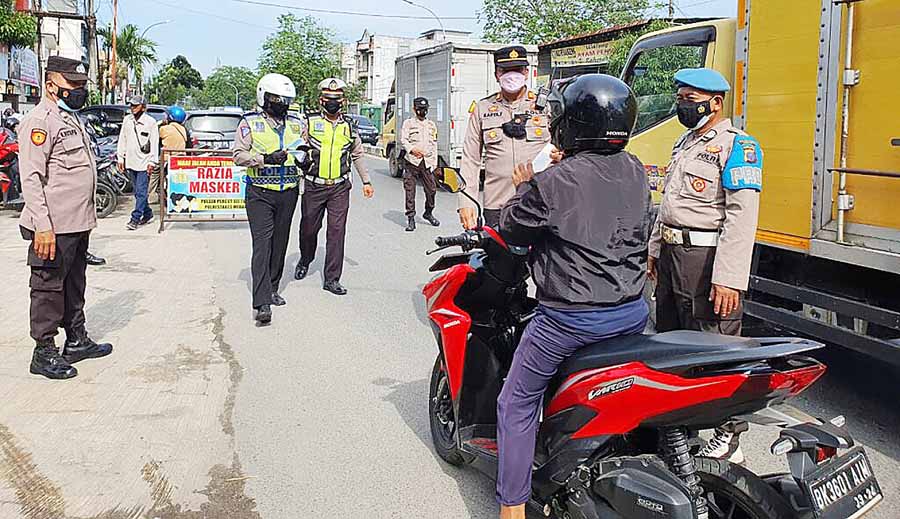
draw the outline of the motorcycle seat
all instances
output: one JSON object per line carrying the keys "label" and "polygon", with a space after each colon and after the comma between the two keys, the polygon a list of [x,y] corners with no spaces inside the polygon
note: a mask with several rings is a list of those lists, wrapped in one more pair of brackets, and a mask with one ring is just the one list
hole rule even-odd
{"label": "motorcycle seat", "polygon": [[633,362],[642,362],[653,368],[661,368],[680,357],[690,356],[695,366],[704,363],[701,357],[739,359],[751,350],[761,346],[760,340],[693,331],[673,331],[652,335],[634,335],[617,337],[589,345],[580,349],[560,366],[556,380],[564,380],[570,375],[589,369],[606,367]]}

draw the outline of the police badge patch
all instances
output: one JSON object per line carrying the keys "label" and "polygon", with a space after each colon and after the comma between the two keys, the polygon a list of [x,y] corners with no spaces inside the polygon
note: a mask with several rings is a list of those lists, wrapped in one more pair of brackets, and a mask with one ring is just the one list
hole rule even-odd
{"label": "police badge patch", "polygon": [[250,126],[242,125],[241,128],[241,136],[245,138],[250,135],[251,131],[249,127]]}

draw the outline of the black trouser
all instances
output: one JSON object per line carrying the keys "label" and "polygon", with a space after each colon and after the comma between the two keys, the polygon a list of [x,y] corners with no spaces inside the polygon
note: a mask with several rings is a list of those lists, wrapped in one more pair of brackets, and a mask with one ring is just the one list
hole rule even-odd
{"label": "black trouser", "polygon": [[501,209],[484,209],[483,212],[484,221],[484,225],[492,228],[499,231]]}
{"label": "black trouser", "polygon": [[658,281],[656,292],[656,328],[658,332],[677,330],[693,330],[737,336],[741,335],[743,310],[742,304],[727,317],[722,318],[714,312],[714,303],[710,301],[711,282],[716,253],[716,247],[704,247],[663,244],[657,265]]}
{"label": "black trouser", "polygon": [[346,224],[349,211],[351,182],[347,180],[339,184],[328,186],[306,181],[304,194],[301,201],[300,246],[301,259],[300,263],[307,266],[314,260],[317,249],[317,237],[322,225],[324,216],[327,210],[326,253],[324,274],[325,282],[339,281],[342,274],[344,255]]}
{"label": "black trouser", "polygon": [[30,284],[30,330],[32,338],[39,344],[53,344],[59,328],[65,328],[67,339],[75,340],[86,335],[84,310],[86,281],[86,253],[88,249],[90,231],[56,235],[56,251],[54,260],[43,260],[37,257],[33,247],[34,232],[20,227],[23,238],[30,242],[27,262],[31,269]]}
{"label": "black trouser", "polygon": [[435,177],[433,171],[427,168],[423,160],[419,165],[414,165],[405,160],[404,163],[403,183],[405,192],[405,213],[407,217],[411,217],[415,216],[416,196],[416,188],[417,178],[421,178],[425,194],[425,210],[424,215],[431,215],[435,205],[435,196],[437,188],[437,182]]}
{"label": "black trouser", "polygon": [[283,271],[292,222],[300,190],[296,187],[283,191],[270,190],[252,185],[247,185],[245,201],[252,239],[252,259],[251,263],[252,285],[252,302],[254,309],[272,303],[272,294],[278,291]]}

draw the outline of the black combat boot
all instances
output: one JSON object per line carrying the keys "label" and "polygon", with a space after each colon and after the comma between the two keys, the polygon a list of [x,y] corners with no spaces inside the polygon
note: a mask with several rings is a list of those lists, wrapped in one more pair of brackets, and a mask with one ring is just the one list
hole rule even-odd
{"label": "black combat boot", "polygon": [[88,265],[95,266],[101,266],[106,264],[106,260],[104,258],[97,256],[89,252],[85,252],[85,258]]}
{"label": "black combat boot", "polygon": [[423,216],[423,218],[427,221],[433,226],[437,227],[440,226],[440,221],[436,218],[435,218],[431,212],[426,212]]}
{"label": "black combat boot", "polygon": [[409,218],[408,216],[408,224],[406,228],[405,227],[405,231],[410,232],[411,232],[415,231],[416,227],[415,217],[414,216],[410,216]]}
{"label": "black combat boot", "polygon": [[60,380],[74,378],[77,374],[77,370],[61,355],[53,342],[39,342],[36,346],[34,350],[30,368],[30,373],[44,376],[50,379]]}
{"label": "black combat boot", "polygon": [[305,278],[308,274],[309,266],[303,263],[299,263],[296,267],[294,276],[296,280],[301,280]]}
{"label": "black combat boot", "polygon": [[347,291],[336,279],[335,281],[326,281],[323,286],[323,290],[327,291],[333,294],[340,296],[346,295]]}
{"label": "black combat boot", "polygon": [[64,346],[62,356],[68,363],[73,364],[81,361],[87,359],[104,357],[112,353],[113,349],[112,345],[108,343],[96,343],[84,333],[82,334],[76,334],[73,339],[68,337]]}
{"label": "black combat boot", "polygon": [[272,313],[270,305],[263,305],[255,309],[255,319],[259,325],[267,325],[271,323],[272,317]]}

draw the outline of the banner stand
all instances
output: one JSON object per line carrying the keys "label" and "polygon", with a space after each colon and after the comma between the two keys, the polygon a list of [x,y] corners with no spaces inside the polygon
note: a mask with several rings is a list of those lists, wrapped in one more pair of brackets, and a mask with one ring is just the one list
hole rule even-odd
{"label": "banner stand", "polygon": [[244,205],[246,168],[235,166],[229,150],[192,149],[178,150],[163,149],[163,170],[160,175],[158,194],[160,213],[159,233],[163,232],[166,222],[248,221]]}

